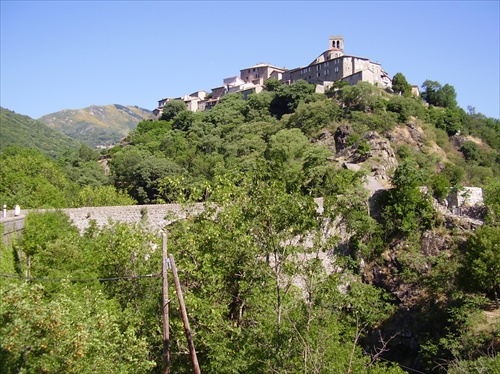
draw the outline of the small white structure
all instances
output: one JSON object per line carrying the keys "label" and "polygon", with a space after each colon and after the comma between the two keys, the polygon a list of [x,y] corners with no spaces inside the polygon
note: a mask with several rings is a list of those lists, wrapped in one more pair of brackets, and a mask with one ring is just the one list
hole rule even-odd
{"label": "small white structure", "polygon": [[455,193],[449,195],[447,199],[448,201],[448,205],[452,207],[459,207],[459,208],[463,207],[481,205],[484,203],[483,192],[482,188],[476,187],[462,187]]}

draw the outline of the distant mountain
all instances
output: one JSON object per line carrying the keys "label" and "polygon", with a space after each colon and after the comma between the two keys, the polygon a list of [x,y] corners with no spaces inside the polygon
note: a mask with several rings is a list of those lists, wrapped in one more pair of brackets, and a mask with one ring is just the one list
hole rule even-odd
{"label": "distant mountain", "polygon": [[104,106],[91,106],[86,108],[73,110],[64,110],[43,116],[38,119],[50,128],[58,131],[70,137],[95,148],[115,145],[137,126],[140,121],[147,118],[151,115],[151,111],[135,106],[124,106],[116,104]]}
{"label": "distant mountain", "polygon": [[78,149],[81,145],[81,143],[54,130],[49,128],[43,123],[33,119],[31,117],[19,114],[4,108],[0,108],[0,151],[9,146],[18,146],[24,148],[35,148],[39,150],[43,153],[49,156],[54,157],[69,149]]}

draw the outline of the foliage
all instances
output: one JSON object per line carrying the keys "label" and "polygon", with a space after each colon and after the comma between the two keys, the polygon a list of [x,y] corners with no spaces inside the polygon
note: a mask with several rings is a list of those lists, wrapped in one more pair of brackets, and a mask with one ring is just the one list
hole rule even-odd
{"label": "foliage", "polygon": [[314,90],[314,85],[308,84],[305,80],[300,80],[290,85],[281,85],[274,91],[275,95],[270,104],[270,112],[279,119],[285,114],[293,113],[301,101],[309,101],[313,100]]}
{"label": "foliage", "polygon": [[405,76],[400,72],[399,72],[394,75],[394,76],[392,80],[392,88],[395,93],[401,95],[405,97],[407,97],[411,96],[411,92],[412,88],[410,84],[407,81]]}
{"label": "foliage", "polygon": [[108,206],[112,206],[135,205],[137,202],[123,191],[117,190],[115,187],[111,186],[93,187],[87,186],[79,191],[78,199],[74,207],[87,207]]}
{"label": "foliage", "polygon": [[499,296],[500,288],[499,279],[500,281],[500,227],[486,225],[476,230],[468,241],[465,247],[464,252],[463,272],[467,274],[467,283],[473,290],[490,292],[493,294],[497,308],[500,308]]}
{"label": "foliage", "polygon": [[0,108],[1,139],[0,146],[0,153],[7,148],[16,146],[22,148],[35,148],[43,154],[52,158],[55,158],[62,153],[68,150],[76,148],[80,145],[78,142],[50,128],[41,122],[35,120],[27,116],[21,115],[7,109]]}
{"label": "foliage", "polygon": [[130,191],[131,196],[141,204],[155,203],[160,196],[159,189],[159,181],[166,176],[175,175],[179,175],[183,173],[183,169],[178,164],[171,160],[161,157],[149,156],[135,166],[132,176],[133,184]]}
{"label": "foliage", "polygon": [[268,91],[275,91],[280,87],[282,83],[277,79],[275,78],[270,78],[272,79],[268,79],[264,84],[265,89]]}
{"label": "foliage", "polygon": [[431,227],[435,218],[435,214],[429,196],[421,191],[420,187],[425,185],[427,181],[427,177],[414,161],[410,159],[405,159],[397,168],[391,181],[395,188],[389,190],[388,202],[384,209],[383,214],[385,221],[386,233],[391,234],[400,234],[406,236],[420,232]]}
{"label": "foliage", "polygon": [[187,111],[187,109],[186,105],[183,100],[171,100],[166,102],[163,108],[161,119],[159,120],[168,121],[172,120],[175,116],[185,111]]}
{"label": "foliage", "polygon": [[490,214],[489,219],[492,223],[499,223],[500,217],[500,181],[492,181],[484,188],[484,201],[487,206],[492,210]]}
{"label": "foliage", "polygon": [[472,141],[465,141],[462,145],[460,149],[464,156],[467,161],[472,161],[479,162],[481,159],[481,153],[476,143]]}
{"label": "foliage", "polygon": [[296,109],[295,112],[286,118],[286,126],[289,128],[299,128],[307,135],[312,135],[331,124],[332,122],[340,120],[342,112],[337,103],[329,100],[318,100],[310,103],[301,102]]}
{"label": "foliage", "polygon": [[[338,290],[345,281],[338,275],[325,273],[318,256],[320,250],[333,242],[321,243],[322,233],[328,230],[329,218],[320,216],[312,199],[292,190],[274,174],[272,165],[261,164],[258,168],[244,175],[231,173],[221,176],[211,197],[218,207],[216,217],[211,209],[197,217],[176,224],[170,228],[172,251],[179,267],[184,269],[185,298],[190,301],[191,312],[194,317],[191,325],[200,344],[198,360],[206,372],[264,372],[283,371],[338,372],[383,370],[384,365],[373,363],[363,354],[358,345],[371,326],[388,316],[392,310],[384,293],[352,279],[347,296]],[[188,364],[181,356],[174,355],[176,367]],[[312,248],[308,243],[308,238],[313,240]]]}
{"label": "foliage", "polygon": [[349,111],[355,111],[368,112],[373,111],[376,106],[379,105],[379,100],[382,94],[381,89],[367,82],[360,81],[356,85],[343,87],[340,93],[340,100],[345,108],[348,108]]}
{"label": "foliage", "polygon": [[75,188],[67,178],[62,168],[54,161],[48,158],[38,151],[34,149],[24,149],[13,147],[4,150],[0,155],[0,163],[2,166],[0,170],[0,201],[10,207],[20,205],[23,209],[32,208],[49,208],[47,207],[60,208],[70,205],[72,192]]}
{"label": "foliage", "polygon": [[148,352],[145,339],[137,336],[135,328],[126,314],[119,309],[114,301],[108,300],[99,292],[95,292],[66,284],[63,291],[51,300],[44,297],[44,288],[39,284],[21,283],[2,288],[1,293],[3,306],[0,311],[0,355],[2,363],[2,372],[77,373],[115,372],[120,373],[148,373],[155,364],[148,359]]}
{"label": "foliage", "polygon": [[456,97],[456,92],[453,86],[446,84],[443,86],[437,81],[426,80],[422,85],[422,89],[421,96],[428,104],[445,108],[454,108],[457,106]]}
{"label": "foliage", "polygon": [[448,373],[453,374],[466,374],[476,372],[480,373],[484,372],[488,372],[495,373],[500,366],[500,355],[495,355],[493,356],[486,356],[480,357],[475,360],[460,360],[452,364],[448,369]]}

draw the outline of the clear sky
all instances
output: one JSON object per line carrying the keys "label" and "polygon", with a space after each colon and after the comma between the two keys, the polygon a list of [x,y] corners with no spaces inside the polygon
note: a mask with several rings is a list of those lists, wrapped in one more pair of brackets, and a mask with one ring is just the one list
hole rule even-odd
{"label": "clear sky", "polygon": [[427,79],[455,86],[459,105],[466,110],[469,105],[489,117],[499,118],[500,1],[181,1],[1,1],[0,37],[1,107],[36,118],[59,110],[111,104],[134,105],[153,110],[161,98],[179,96],[220,86],[224,78],[239,75],[239,70],[263,62],[286,68],[294,68],[307,65],[328,48],[329,35],[344,36],[346,54],[364,57],[380,63],[390,77],[401,71],[410,83],[420,86]]}

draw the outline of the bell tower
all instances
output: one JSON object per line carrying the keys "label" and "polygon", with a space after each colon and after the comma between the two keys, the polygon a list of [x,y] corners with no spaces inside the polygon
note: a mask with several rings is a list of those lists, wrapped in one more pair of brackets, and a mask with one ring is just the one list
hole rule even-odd
{"label": "bell tower", "polygon": [[343,36],[330,36],[329,41],[329,48],[330,50],[334,49],[335,50],[339,50],[343,55],[344,51],[344,41]]}

